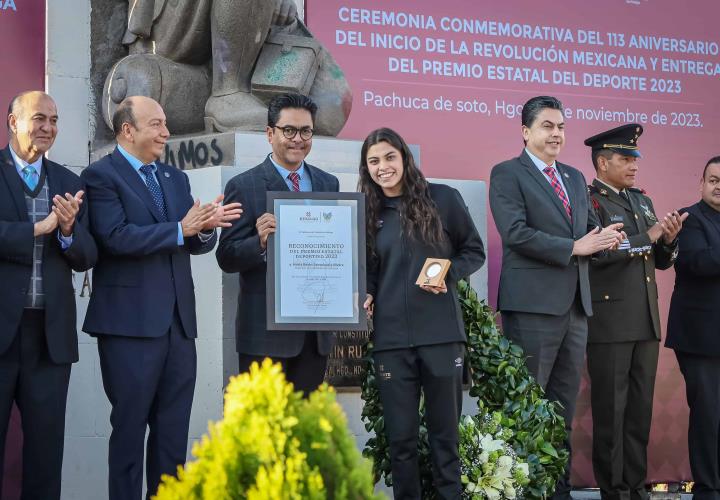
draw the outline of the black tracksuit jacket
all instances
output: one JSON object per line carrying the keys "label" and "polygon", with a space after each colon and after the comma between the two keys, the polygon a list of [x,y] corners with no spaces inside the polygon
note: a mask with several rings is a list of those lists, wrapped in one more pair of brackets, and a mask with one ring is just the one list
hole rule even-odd
{"label": "black tracksuit jacket", "polygon": [[[398,211],[399,198],[385,198],[379,221],[367,221],[378,226],[374,253],[368,252],[367,290],[374,298],[374,350],[378,351],[456,342],[467,342],[456,287],[458,280],[468,276],[480,268],[486,259],[483,244],[460,193],[456,189],[440,184],[429,184],[430,195],[437,207],[447,241],[435,248],[408,236],[403,232]],[[415,283],[427,257],[449,259],[452,263],[446,278],[448,293],[437,295],[424,291]]]}

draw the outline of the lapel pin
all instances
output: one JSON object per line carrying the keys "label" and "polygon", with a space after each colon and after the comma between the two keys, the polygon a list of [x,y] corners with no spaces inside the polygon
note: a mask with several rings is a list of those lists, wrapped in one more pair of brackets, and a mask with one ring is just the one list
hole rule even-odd
{"label": "lapel pin", "polygon": [[569,175],[566,173],[563,174],[565,178],[569,178]]}
{"label": "lapel pin", "polygon": [[170,174],[167,172],[165,172],[164,175],[166,178],[170,178]]}

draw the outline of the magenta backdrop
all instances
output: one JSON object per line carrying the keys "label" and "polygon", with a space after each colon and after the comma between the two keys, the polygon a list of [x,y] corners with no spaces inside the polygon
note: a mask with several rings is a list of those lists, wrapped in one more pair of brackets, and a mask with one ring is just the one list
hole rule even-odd
{"label": "magenta backdrop", "polygon": [[[4,147],[7,142],[5,111],[12,97],[23,90],[45,88],[45,16],[46,8],[44,0],[0,0],[0,86],[0,107],[3,111],[3,118],[0,122],[0,147]],[[21,470],[21,447],[22,439],[19,415],[14,407],[6,444],[4,470],[0,471],[4,476],[3,487],[0,497],[5,500],[9,500],[19,498]]]}
{"label": "magenta backdrop", "polygon": [[[643,153],[638,184],[650,194],[659,213],[690,205],[699,199],[698,182],[706,159],[718,154],[717,132],[720,121],[720,61],[717,30],[709,20],[720,16],[720,5],[714,0],[698,0],[690,7],[674,0],[609,0],[602,2],[558,0],[549,5],[522,0],[395,0],[391,2],[367,0],[306,0],[306,16],[310,29],[340,64],[353,89],[353,110],[340,138],[362,140],[373,127],[388,126],[398,130],[408,142],[420,145],[422,170],[432,177],[488,180],[492,165],[519,154],[522,146],[517,108],[533,95],[548,94],[560,97],[566,108],[566,146],[559,159],[581,169],[589,182],[594,175],[588,149],[582,144],[585,138],[626,121],[640,121],[646,129],[639,144]],[[661,349],[649,459],[649,480],[654,482],[690,479],[686,442],[687,416],[683,382],[671,351]],[[574,479],[575,485],[594,485],[590,452],[592,429],[586,380],[579,397],[574,437],[575,446]],[[502,247],[491,217],[488,221],[489,288],[490,302],[495,305]],[[658,273],[660,307],[665,325],[674,276],[672,270]],[[647,116],[604,116],[608,112],[643,113]],[[391,48],[382,48],[390,36]]]}

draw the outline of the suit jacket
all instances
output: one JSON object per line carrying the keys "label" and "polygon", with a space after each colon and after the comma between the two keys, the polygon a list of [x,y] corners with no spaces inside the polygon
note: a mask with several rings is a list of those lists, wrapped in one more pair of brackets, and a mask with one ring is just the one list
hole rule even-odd
{"label": "suit jacket", "polygon": [[216,243],[216,234],[204,243],[196,236],[185,239],[183,247],[177,244],[178,224],[193,204],[189,181],[185,172],[156,161],[157,178],[163,192],[169,221],[161,223],[161,216],[145,183],[119,151],[115,151],[89,166],[81,175],[87,186],[87,193],[90,204],[90,226],[99,248],[99,258],[93,273],[93,289],[83,327],[84,331],[94,335],[99,334],[138,337],[160,337],[169,330],[176,304],[185,334],[192,339],[197,336],[194,286],[191,274],[190,256],[210,252]]}
{"label": "suit jacket", "polygon": [[589,257],[572,257],[573,243],[599,224],[590,206],[585,179],[580,171],[556,161],[557,168],[567,192],[572,210],[572,222],[567,215],[562,203],[550,184],[523,149],[521,156],[496,165],[491,172],[489,201],[493,217],[502,240],[503,255],[499,289],[498,310],[561,315],[570,309],[579,287],[583,307],[587,316],[592,315],[592,310],[588,274]]}
{"label": "suit jacket", "polygon": [[670,307],[667,336],[665,345],[677,351],[708,356],[720,356],[720,280],[720,213],[701,201],[696,204],[682,210],[690,214],[685,221],[679,234],[678,255],[675,264],[676,279]]}
{"label": "suit jacket", "polygon": [[590,279],[594,314],[588,321],[588,343],[640,341],[638,340],[661,339],[661,330],[655,269],[667,269],[673,265],[677,241],[670,245],[665,245],[662,238],[653,244],[646,232],[657,222],[652,202],[641,190],[632,188],[626,190],[628,196],[627,200],[596,179],[589,188],[593,205],[602,226],[620,222],[624,224],[623,229],[628,237],[628,242],[619,249],[596,254],[591,258]]}
{"label": "suit jacket", "polygon": [[[18,331],[26,300],[26,296],[32,273],[34,245],[34,224],[29,220],[22,182],[8,147],[0,151],[0,243],[0,275],[3,279],[0,295],[0,354],[7,350]],[[75,294],[72,281],[72,271],[81,272],[93,267],[97,257],[96,245],[88,230],[88,205],[85,201],[80,207],[73,233],[73,243],[63,252],[55,231],[44,236],[42,263],[43,292],[46,296],[45,307],[45,333],[50,357],[54,363],[72,363],[78,361]],[[63,195],[67,192],[74,194],[83,188],[80,178],[68,169],[54,162],[43,158],[43,168],[46,173],[50,200],[57,194]]]}
{"label": "suit jacket", "polygon": [[[261,356],[290,357],[298,355],[302,349],[304,336],[301,332],[266,331],[266,260],[261,248],[255,224],[258,217],[267,211],[267,191],[289,191],[286,183],[268,157],[262,164],[232,178],[227,184],[225,190],[225,202],[242,202],[244,212],[241,219],[222,231],[216,255],[219,266],[227,273],[239,273],[240,287],[236,323],[236,346],[239,353]],[[339,182],[337,178],[305,162],[305,168],[311,178],[313,192],[339,192]],[[321,354],[329,354],[334,337],[329,333],[318,333],[318,349]]]}

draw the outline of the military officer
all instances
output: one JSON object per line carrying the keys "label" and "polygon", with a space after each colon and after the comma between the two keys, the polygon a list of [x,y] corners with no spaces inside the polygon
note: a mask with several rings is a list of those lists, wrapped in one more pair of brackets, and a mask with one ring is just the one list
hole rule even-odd
{"label": "military officer", "polygon": [[653,394],[661,331],[654,269],[666,269],[672,266],[676,254],[678,233],[686,215],[680,216],[676,211],[658,220],[652,202],[643,190],[634,187],[640,155],[637,142],[644,129],[639,124],[627,124],[586,139],[585,144],[591,148],[596,177],[589,189],[592,203],[602,226],[621,222],[626,236],[619,249],[598,253],[591,259],[590,281],[594,315],[588,319],[587,361],[591,384],[591,398],[593,425],[593,465],[595,477],[603,500],[646,499],[646,451],[651,423]]}

